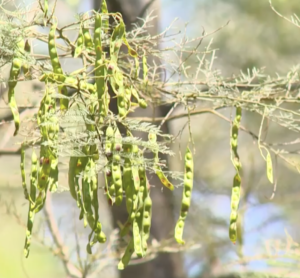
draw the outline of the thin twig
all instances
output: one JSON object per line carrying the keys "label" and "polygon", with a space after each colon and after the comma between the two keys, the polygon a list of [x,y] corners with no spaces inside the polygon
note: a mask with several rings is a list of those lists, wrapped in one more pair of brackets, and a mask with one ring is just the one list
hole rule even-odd
{"label": "thin twig", "polygon": [[48,190],[45,203],[44,212],[46,218],[46,222],[49,229],[52,237],[56,246],[57,246],[63,264],[66,272],[69,277],[76,278],[81,277],[82,275],[79,269],[73,264],[71,262],[68,256],[67,252],[67,248],[64,244],[59,231],[53,212],[52,208],[51,199],[51,194]]}

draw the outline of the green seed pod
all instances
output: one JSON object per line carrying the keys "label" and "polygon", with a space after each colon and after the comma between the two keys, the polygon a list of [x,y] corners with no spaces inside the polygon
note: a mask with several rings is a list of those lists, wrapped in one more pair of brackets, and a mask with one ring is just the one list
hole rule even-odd
{"label": "green seed pod", "polygon": [[269,151],[267,151],[266,163],[267,167],[266,166],[267,172],[267,174],[268,180],[271,182],[269,183],[273,183],[273,171],[272,162],[272,158]]}
{"label": "green seed pod", "polygon": [[138,103],[140,107],[144,109],[148,107],[146,106],[148,106],[146,101],[143,99],[139,99]]}
{"label": "green seed pod", "polygon": [[79,183],[80,179],[80,176],[85,168],[86,163],[87,165],[88,158],[86,157],[79,157],[77,161],[77,164],[75,170],[75,188],[77,196],[77,204],[80,209],[80,215],[79,219],[82,220],[80,219],[84,218],[84,224],[85,228],[87,224],[86,221],[86,213],[87,213],[84,206],[82,198],[82,191]]}
{"label": "green seed pod", "polygon": [[98,12],[95,17],[94,41],[95,53],[96,51],[95,69],[96,87],[99,106],[99,123],[103,123],[105,117],[106,117],[109,110],[109,95],[106,80],[107,71],[105,61],[105,56],[102,50],[101,34],[102,30],[102,21],[101,16]]}
{"label": "green seed pod", "polygon": [[116,154],[115,153],[113,157],[112,172],[112,180],[115,187],[116,205],[121,205],[123,197],[122,178],[122,174],[120,164],[120,156]]}
{"label": "green seed pod", "polygon": [[[83,31],[84,40],[84,44],[87,49],[92,49],[94,45],[93,40],[91,36],[89,31],[89,27],[87,22],[84,22],[83,24],[82,33]],[[89,14],[87,13],[85,13],[83,17],[83,21],[84,20],[89,17]]]}
{"label": "green seed pod", "polygon": [[123,21],[121,21],[114,29],[114,30],[111,37],[110,46],[110,52],[111,60],[112,62],[117,64],[119,52],[122,45],[123,40],[125,33],[125,25]]}
{"label": "green seed pod", "polygon": [[[55,43],[55,33],[57,25],[57,23],[53,23],[50,30],[48,38],[48,47],[50,58],[54,73],[62,75],[64,74],[61,65],[59,61]],[[60,109],[64,111],[67,110],[69,106],[69,102],[68,98],[60,98]],[[66,97],[68,97],[68,92],[66,87],[64,86],[59,86],[58,89],[61,94]]]}
{"label": "green seed pod", "polygon": [[25,198],[27,201],[29,198],[29,196],[26,183],[26,179],[25,164],[25,145],[23,142],[21,145],[21,157],[20,166],[21,170],[22,184],[23,189]]}
{"label": "green seed pod", "polygon": [[240,198],[240,194],[241,178],[240,174],[242,167],[237,150],[238,144],[238,132],[240,124],[242,111],[241,107],[236,107],[236,115],[232,126],[230,143],[231,145],[231,159],[234,166],[236,170],[236,173],[234,177],[231,198],[231,212],[230,217],[229,236],[230,240],[235,244],[237,237],[237,226],[238,210]]}
{"label": "green seed pod", "polygon": [[106,0],[103,0],[101,4],[101,14],[105,16],[102,16],[102,20],[103,30],[107,33],[109,30],[109,24],[108,11],[107,7]]}
{"label": "green seed pod", "polygon": [[75,185],[76,173],[75,175],[77,165],[78,157],[70,157],[69,162],[68,176],[68,180],[70,192],[72,197],[77,201],[77,194]]}
{"label": "green seed pod", "polygon": [[[23,62],[22,69],[23,67],[23,72],[26,78],[27,77],[31,77],[30,72],[29,64],[25,59]],[[31,47],[29,42],[30,41],[26,40],[24,48],[24,50],[29,56],[31,52]]]}
{"label": "green seed pod", "polygon": [[134,252],[134,243],[133,239],[131,239],[125,251],[124,255],[123,255],[121,260],[118,265],[118,269],[121,270],[122,270],[127,266],[130,261],[131,257]]}
{"label": "green seed pod", "polygon": [[[91,180],[90,175],[91,163],[91,159],[89,158],[84,170],[83,178],[82,183],[82,194],[84,206],[86,211],[87,211],[88,217],[93,215],[92,206],[92,195]],[[94,221],[91,225],[89,221],[89,223],[91,228],[93,229]]]}
{"label": "green seed pod", "polygon": [[77,40],[75,49],[74,54],[74,58],[76,58],[82,53],[84,45],[84,41],[83,28],[81,24],[79,31],[79,34]]}
{"label": "green seed pod", "polygon": [[144,253],[146,253],[147,249],[147,241],[150,235],[151,220],[152,208],[152,201],[150,197],[150,195],[147,189],[145,189],[147,193],[146,192],[146,197],[144,201],[144,205],[143,222],[143,227],[142,244]]}
{"label": "green seed pod", "polygon": [[234,178],[232,191],[231,198],[231,210],[230,219],[229,236],[231,241],[235,244],[237,237],[237,225],[238,213],[238,209],[240,198],[240,190],[241,180],[239,174],[236,174]]}
{"label": "green seed pod", "polygon": [[31,202],[29,202],[29,207],[27,225],[26,237],[25,241],[24,252],[25,257],[29,257],[29,250],[31,241],[33,224],[35,215],[35,211],[34,206],[35,208],[36,194],[37,187],[38,169],[38,160],[34,150],[33,149],[31,160],[31,166],[30,187],[30,198]]}
{"label": "green seed pod", "polygon": [[52,159],[51,164],[50,174],[49,185],[50,192],[55,192],[58,188],[58,174],[59,176],[58,167],[58,160],[56,157]]}
{"label": "green seed pod", "polygon": [[13,115],[13,117],[15,125],[15,129],[14,136],[16,136],[18,132],[20,126],[20,122],[19,113],[16,101],[15,99],[14,90],[17,83],[18,76],[20,72],[22,64],[22,61],[20,57],[23,51],[25,44],[23,39],[20,39],[17,44],[17,48],[14,54],[12,65],[10,72],[8,84],[8,96],[9,106]]}
{"label": "green seed pod", "polygon": [[48,0],[44,0],[44,8],[43,6],[44,14],[44,19],[45,17],[44,22],[45,27],[47,23],[47,15],[49,8]]}
{"label": "green seed pod", "polygon": [[139,222],[141,215],[140,217],[140,213],[137,213],[137,214],[133,221],[133,234],[134,250],[138,257],[143,257],[142,239],[141,235],[142,233],[141,229]]}
{"label": "green seed pod", "polygon": [[185,243],[183,239],[182,240],[185,221],[190,206],[191,200],[191,195],[193,187],[193,180],[194,172],[193,159],[192,154],[189,148],[187,147],[185,155],[185,167],[184,182],[184,186],[182,198],[182,202],[181,206],[180,215],[175,228],[175,232],[174,236],[176,241],[181,244]]}
{"label": "green seed pod", "polygon": [[123,178],[122,183],[125,190],[127,212],[130,214],[132,210],[132,205],[133,199],[132,201],[134,190],[134,186],[132,174],[132,167],[130,158],[125,158],[125,160],[123,166]]}
{"label": "green seed pod", "polygon": [[114,131],[114,130],[112,126],[108,126],[106,130],[105,147],[105,153],[108,158],[108,160],[111,156],[113,151]]}

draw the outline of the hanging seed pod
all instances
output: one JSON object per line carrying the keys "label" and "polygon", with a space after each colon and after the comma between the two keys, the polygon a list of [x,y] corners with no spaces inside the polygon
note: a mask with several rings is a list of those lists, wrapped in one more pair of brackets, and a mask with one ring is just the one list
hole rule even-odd
{"label": "hanging seed pod", "polygon": [[194,170],[193,159],[192,154],[189,148],[187,147],[185,155],[185,167],[184,182],[184,186],[181,205],[180,215],[175,228],[175,238],[178,243],[183,244],[185,243],[183,239],[182,240],[185,221],[190,206],[192,193],[193,185]]}
{"label": "hanging seed pod", "polygon": [[232,126],[230,143],[231,145],[231,159],[234,166],[236,170],[236,173],[234,177],[232,190],[231,197],[231,212],[230,217],[229,236],[230,240],[235,244],[237,237],[237,226],[238,210],[240,199],[241,182],[241,178],[240,174],[242,167],[237,150],[238,146],[238,132],[240,124],[241,119],[242,111],[241,107],[236,107],[236,115]]}

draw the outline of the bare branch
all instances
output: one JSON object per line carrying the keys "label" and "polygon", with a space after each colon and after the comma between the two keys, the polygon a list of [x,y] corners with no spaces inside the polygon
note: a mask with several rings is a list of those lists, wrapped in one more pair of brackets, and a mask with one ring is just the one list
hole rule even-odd
{"label": "bare branch", "polygon": [[79,269],[73,264],[72,264],[70,260],[67,252],[67,248],[64,244],[62,239],[53,213],[51,201],[51,195],[50,191],[48,191],[44,209],[44,213],[46,218],[46,222],[49,229],[52,237],[58,249],[58,255],[61,259],[68,277],[76,278],[81,277],[82,277],[82,275]]}

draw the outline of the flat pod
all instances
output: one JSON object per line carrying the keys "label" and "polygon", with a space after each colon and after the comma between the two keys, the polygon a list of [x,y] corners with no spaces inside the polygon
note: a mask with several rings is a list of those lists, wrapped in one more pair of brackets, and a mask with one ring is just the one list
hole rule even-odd
{"label": "flat pod", "polygon": [[[92,193],[90,173],[91,167],[91,158],[88,158],[88,161],[85,166],[83,175],[82,186],[82,194],[84,207],[87,213],[88,217],[92,217],[93,216],[92,203]],[[93,229],[94,221],[92,224],[89,220],[88,222],[89,224],[92,229]]]}
{"label": "flat pod", "polygon": [[100,14],[96,12],[95,18],[94,41],[94,48],[96,53],[95,68],[96,87],[98,102],[99,118],[99,122],[102,123],[104,122],[104,118],[106,117],[109,110],[109,97],[106,79],[107,79],[107,69],[105,59],[105,55],[102,50],[102,41],[101,43],[102,35],[101,37],[102,31],[102,18]]}
{"label": "flat pod", "polygon": [[193,161],[193,157],[189,147],[187,147],[185,155],[185,165],[184,184],[180,214],[180,215],[175,227],[175,232],[174,236],[176,241],[181,244],[185,243],[183,239],[183,233],[185,222],[190,205],[191,201],[193,185],[194,169]]}
{"label": "flat pod", "polygon": [[116,205],[121,205],[123,197],[123,196],[122,175],[120,163],[120,157],[118,154],[114,154],[113,158],[112,169],[112,180],[115,187],[115,194],[116,198],[115,201]]}
{"label": "flat pod", "polygon": [[[25,58],[23,61],[23,63],[22,67],[24,75],[27,79],[27,77],[31,77],[30,73],[30,69],[29,64],[26,60]],[[30,44],[28,40],[26,40],[25,42],[24,51],[28,54],[26,55],[30,55],[31,53],[31,48]]]}
{"label": "flat pod", "polygon": [[24,248],[24,253],[25,257],[29,257],[29,250],[31,242],[32,233],[33,225],[35,214],[35,209],[36,193],[37,189],[38,169],[38,160],[35,152],[33,149],[31,160],[31,164],[30,185],[30,193],[29,191],[30,197],[29,206],[27,224],[26,236]]}
{"label": "flat pod", "polygon": [[[88,24],[87,22],[83,22],[82,31],[84,39],[84,44],[87,49],[91,49],[93,46],[93,40],[90,34]],[[88,12],[87,14],[86,12],[83,17],[83,20],[87,19],[89,16]]]}
{"label": "flat pod", "polygon": [[123,255],[121,260],[118,265],[118,269],[121,270],[123,270],[128,264],[129,263],[132,256],[134,252],[134,244],[133,239],[131,239]]}
{"label": "flat pod", "polygon": [[130,214],[132,210],[133,195],[134,191],[134,186],[132,174],[132,167],[130,158],[125,158],[124,164],[123,167],[123,172],[122,183],[125,190],[127,212]]}
{"label": "flat pod", "polygon": [[[57,74],[63,74],[63,71],[61,65],[59,61],[58,55],[55,42],[55,35],[57,24],[55,21],[51,26],[48,38],[48,47],[50,59],[53,68],[53,72]],[[68,109],[69,103],[68,96],[68,92],[66,86],[62,85],[61,84],[58,88],[60,94],[67,98],[60,98],[60,107],[63,111]]]}
{"label": "flat pod", "polygon": [[139,224],[140,217],[140,213],[137,213],[135,219],[134,217],[132,229],[133,229],[133,234],[134,250],[137,256],[139,257],[143,257],[142,239],[142,232],[141,227]]}
{"label": "flat pod", "polygon": [[[147,185],[146,186],[144,190],[143,212],[142,227],[142,243],[143,253],[146,254],[147,250],[147,241],[150,236],[151,219],[152,209],[152,202]],[[146,184],[148,183],[147,178],[146,179]]]}
{"label": "flat pod", "polygon": [[242,115],[242,111],[241,107],[236,107],[236,115],[232,125],[230,142],[231,148],[231,160],[234,167],[236,171],[236,173],[233,180],[233,184],[231,196],[231,211],[230,215],[229,236],[230,240],[235,244],[237,237],[237,226],[238,214],[238,210],[240,199],[240,195],[241,179],[240,172],[242,168],[237,149],[238,149],[238,132]]}
{"label": "flat pod", "polygon": [[20,163],[21,175],[22,181],[22,185],[24,193],[25,199],[28,200],[29,198],[29,196],[26,183],[26,179],[25,164],[25,145],[23,142],[21,145],[21,153],[20,157],[21,157]]}
{"label": "flat pod", "polygon": [[272,158],[269,151],[267,151],[266,164],[267,173],[267,177],[271,184],[272,182],[273,184],[273,173]]}
{"label": "flat pod", "polygon": [[102,0],[101,7],[101,12],[104,16],[102,18],[102,23],[104,31],[107,33],[109,29],[109,25],[108,12],[106,1],[107,0]]}
{"label": "flat pod", "polygon": [[111,61],[117,64],[119,52],[122,45],[124,34],[125,36],[125,25],[123,21],[121,19],[121,22],[115,27],[111,37],[110,48]]}
{"label": "flat pod", "polygon": [[24,40],[20,39],[17,44],[17,47],[15,51],[13,59],[9,77],[8,86],[8,96],[9,106],[11,110],[13,116],[15,127],[14,136],[16,136],[18,132],[20,125],[20,120],[19,113],[17,105],[15,98],[15,94],[14,90],[17,83],[18,76],[20,72],[22,64],[22,60],[20,57],[23,51],[25,44]]}
{"label": "flat pod", "polygon": [[77,40],[75,49],[74,54],[74,58],[76,58],[82,53],[84,45],[84,37],[83,32],[82,28],[83,29],[82,25],[80,25],[79,34]]}
{"label": "flat pod", "polygon": [[[47,15],[49,7],[48,0],[44,0],[44,8],[43,6],[44,12],[44,16],[46,20],[47,16]],[[45,20],[45,24],[46,26],[46,22]]]}
{"label": "flat pod", "polygon": [[69,162],[68,176],[68,180],[70,192],[72,197],[77,201],[77,195],[75,183],[76,175],[76,166],[77,168],[78,157],[70,157]]}

